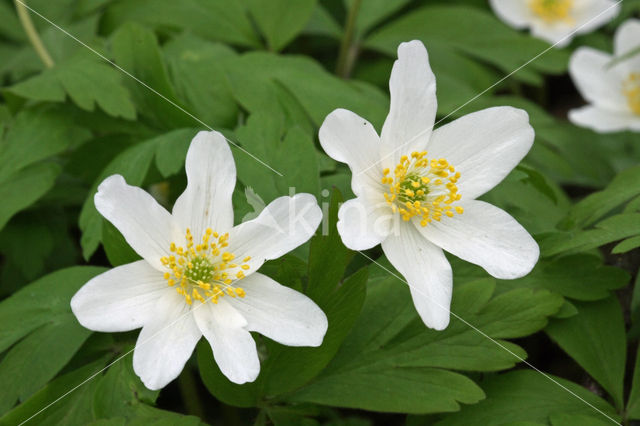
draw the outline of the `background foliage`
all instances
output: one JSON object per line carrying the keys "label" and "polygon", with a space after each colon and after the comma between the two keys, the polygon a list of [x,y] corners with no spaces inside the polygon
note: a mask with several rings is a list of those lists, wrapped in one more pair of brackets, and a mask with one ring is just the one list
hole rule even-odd
{"label": "background foliage", "polygon": [[[116,425],[181,424],[429,425],[602,425],[617,421],[640,420],[640,362],[636,357],[640,327],[640,293],[637,289],[640,257],[640,135],[629,133],[600,135],[567,123],[566,110],[582,103],[566,74],[570,51],[583,44],[610,51],[613,31],[622,20],[640,13],[640,1],[624,0],[621,16],[601,30],[578,38],[568,49],[550,51],[497,86],[493,84],[549,46],[545,43],[508,27],[495,17],[484,0],[428,1],[406,0],[181,0],[31,0],[28,5],[60,28],[35,15],[33,21],[56,65],[46,69],[29,44],[11,2],[1,0],[0,21],[0,252],[2,256],[0,295],[0,425],[21,423],[55,401],[31,423]],[[329,236],[316,236],[300,250],[264,265],[263,272],[313,298],[329,317],[329,331],[321,348],[289,348],[256,335],[263,363],[257,382],[241,386],[230,383],[219,371],[204,340],[178,380],[160,392],[147,391],[132,371],[130,354],[137,333],[94,334],[78,325],[68,306],[71,295],[93,275],[137,258],[118,232],[97,213],[92,200],[98,183],[109,174],[122,173],[130,184],[146,187],[168,207],[186,185],[183,165],[189,141],[196,131],[210,125],[284,175],[278,175],[235,148],[239,182],[234,198],[237,220],[294,187],[315,194],[331,218]],[[492,105],[513,105],[528,111],[537,139],[525,161],[484,199],[509,211],[534,235],[543,250],[540,262],[530,275],[514,281],[496,280],[477,267],[451,257],[455,276],[451,326],[441,333],[425,328],[415,312],[406,286],[382,268],[343,247],[334,228],[339,201],[351,198],[349,170],[321,153],[316,133],[325,116],[337,106],[353,110],[380,128],[388,109],[387,81],[398,43],[417,38],[426,44],[437,79],[439,117],[448,120]],[[366,254],[392,270],[378,248]],[[490,86],[482,97],[466,102]]]}

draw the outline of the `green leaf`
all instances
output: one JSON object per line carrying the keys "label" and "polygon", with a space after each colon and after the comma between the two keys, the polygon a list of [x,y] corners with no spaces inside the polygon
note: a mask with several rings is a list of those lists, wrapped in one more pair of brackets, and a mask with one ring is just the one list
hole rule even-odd
{"label": "green leaf", "polygon": [[545,330],[549,336],[585,369],[611,396],[620,410],[623,406],[623,386],[626,357],[626,348],[625,327],[620,305],[616,297],[610,297],[599,302],[583,303],[575,303],[579,314],[563,320],[553,320]]}
{"label": "green leaf", "polygon": [[104,272],[106,268],[78,266],[60,270],[43,277],[15,293],[10,297],[0,302],[0,322],[3,326],[0,330],[0,351],[3,351],[27,334],[39,327],[66,315],[70,314],[70,299],[80,287],[97,274]]}
{"label": "green leaf", "polygon": [[0,397],[0,412],[4,412],[13,406],[18,398],[24,399],[32,394],[58,373],[67,363],[91,332],[81,327],[71,312],[69,302],[73,294],[91,278],[104,270],[103,268],[87,267],[75,267],[61,270],[46,276],[25,287],[0,303],[0,320],[3,324],[0,334],[0,350],[4,350],[25,336],[28,336],[13,346],[0,363],[0,379],[9,386]]}
{"label": "green leaf", "polygon": [[243,2],[230,2],[226,0],[187,0],[177,3],[172,0],[130,0],[126,2],[113,3],[105,13],[104,24],[107,28],[113,29],[132,21],[146,24],[161,28],[175,30],[189,30],[201,36],[211,40],[224,42],[246,47],[259,47],[261,43],[246,12]]}
{"label": "green leaf", "polygon": [[41,162],[49,157],[59,154],[72,145],[80,143],[87,137],[87,132],[75,126],[70,118],[50,109],[35,109],[20,111],[2,138],[0,148],[0,196],[4,200],[0,209],[0,229],[4,227],[13,215],[30,206],[50,190],[61,171],[59,165],[53,162]]}
{"label": "green leaf", "polygon": [[116,63],[136,78],[130,78],[125,81],[139,113],[150,120],[155,126],[161,129],[172,129],[182,127],[196,126],[200,124],[197,120],[185,113],[184,105],[177,97],[173,86],[169,79],[165,63],[156,38],[153,32],[135,23],[127,23],[121,27],[113,34],[111,42],[113,55]]}
{"label": "green leaf", "polygon": [[[497,339],[524,336],[546,325],[546,317],[556,312],[562,303],[562,298],[545,291],[514,290],[492,298],[494,286],[492,280],[473,281],[455,289],[452,309],[455,313],[448,328],[441,332],[427,329],[417,315],[410,295],[406,288],[394,278],[381,273],[369,281],[366,301],[361,316],[336,356],[322,374],[291,397],[293,401],[308,402],[379,411],[422,413],[458,410],[460,403],[475,403],[484,397],[481,390],[466,377],[443,369],[448,368],[459,370],[492,371],[511,367],[526,354],[519,346]],[[493,341],[458,319],[463,318],[470,324],[493,338]]]}
{"label": "green leaf", "polygon": [[57,164],[51,163],[40,163],[25,168],[13,174],[8,180],[0,181],[0,198],[4,201],[0,205],[0,229],[4,227],[11,217],[20,211],[30,206],[50,190],[53,186],[60,172],[60,168]]}
{"label": "green leaf", "polygon": [[141,401],[145,401],[149,403],[153,403],[160,391],[150,391],[144,386],[139,378],[135,375],[130,358],[124,358],[124,359],[110,366],[106,373],[100,379],[95,391],[93,406],[93,412],[97,418],[108,418],[115,415],[119,416],[130,417],[134,416],[137,407]]}
{"label": "green leaf", "polygon": [[[301,56],[280,56],[263,52],[251,52],[240,56],[236,59],[226,62],[228,78],[235,97],[244,108],[253,113],[272,110],[282,92],[296,100],[316,127],[320,126],[327,115],[336,108],[345,108],[355,112],[380,128],[388,111],[388,98],[382,91],[367,84],[344,81],[330,74],[316,62],[309,58]],[[254,71],[260,69],[260,74]]]}
{"label": "green leaf", "polygon": [[491,377],[481,384],[487,395],[485,400],[473,406],[464,407],[462,411],[448,416],[442,421],[437,423],[438,426],[473,425],[485,426],[494,425],[519,424],[515,422],[536,422],[547,424],[550,415],[567,414],[573,416],[599,416],[610,424],[611,420],[599,413],[596,409],[601,411],[616,421],[620,420],[614,408],[591,392],[574,383],[558,377],[550,376],[546,377],[537,372],[529,370],[519,370]]}
{"label": "green leaf", "polygon": [[637,420],[640,419],[640,349],[636,355],[636,359],[633,374],[633,378],[631,390],[626,406],[626,411],[628,419],[633,419]]}
{"label": "green leaf", "polygon": [[89,136],[89,132],[74,125],[72,118],[52,109],[30,109],[21,111],[10,125],[2,141],[0,152],[0,181],[5,181],[14,173],[25,167],[63,152],[69,147],[82,142]]}
{"label": "green leaf", "polygon": [[607,186],[604,190],[589,195],[575,205],[571,210],[566,220],[567,225],[574,227],[585,227],[591,225],[615,208],[637,196],[640,195],[640,166],[636,166],[628,169],[618,174]]}
{"label": "green leaf", "polygon": [[[91,381],[83,385],[84,381],[96,373],[107,363],[108,355],[74,370],[53,380],[34,395],[0,418],[0,425],[14,425],[19,424],[34,416],[33,420],[37,420],[37,424],[69,424],[68,419],[70,417],[77,422],[94,420],[91,411],[91,401],[90,397],[98,381]],[[68,395],[66,395],[68,391],[77,387],[79,387]],[[39,412],[46,407],[45,411]],[[66,416],[67,422],[63,421]]]}
{"label": "green leaf", "polygon": [[640,235],[628,238],[624,240],[619,243],[610,251],[614,254],[623,254],[628,252],[636,248],[640,247]]}
{"label": "green leaf", "polygon": [[[316,151],[311,137],[299,127],[295,126],[285,130],[283,116],[276,112],[251,114],[245,126],[240,127],[236,133],[239,141],[246,152],[242,150],[235,150],[236,165],[239,178],[245,185],[253,188],[256,194],[267,203],[280,196],[290,192],[290,188],[294,188],[297,193],[307,192],[313,194],[319,194],[319,173],[316,158]],[[282,176],[257,161],[256,158],[275,168]],[[295,157],[292,152],[296,153]]]}
{"label": "green leaf", "polygon": [[476,403],[484,397],[482,390],[472,381],[463,375],[439,369],[384,366],[380,365],[375,369],[364,369],[357,371],[346,371],[333,377],[331,381],[321,381],[314,387],[303,390],[294,399],[322,404],[378,411],[405,413],[447,412],[460,410],[459,402],[470,404]]}
{"label": "green leaf", "polygon": [[[397,47],[401,42],[414,39],[421,39],[428,48],[437,45],[462,52],[470,56],[495,65],[505,73],[509,73],[520,67],[523,63],[542,52],[548,47],[547,43],[515,32],[489,13],[477,8],[451,5],[453,6],[428,6],[413,11],[393,21],[370,35],[365,42],[366,46],[383,52],[395,57]],[[567,52],[555,49],[548,52],[514,75],[514,78],[534,83],[540,83],[539,79],[533,70],[556,73],[562,73],[567,67]]]}
{"label": "green leaf", "polygon": [[68,362],[88,337],[92,333],[78,324],[73,315],[70,313],[48,324],[43,325],[11,348],[0,363],[0,380],[6,387],[0,397],[0,413],[4,413],[14,405],[17,400],[24,400],[51,380]]}
{"label": "green leaf", "polygon": [[540,241],[541,251],[544,256],[551,256],[563,253],[567,254],[590,250],[615,241],[634,236],[640,235],[640,213],[624,213],[612,216],[596,224],[594,229],[582,231],[576,231],[552,234]]}
{"label": "green leaf", "polygon": [[503,281],[504,285],[510,288],[514,287],[543,288],[570,298],[583,301],[592,301],[605,298],[610,295],[610,291],[623,287],[629,283],[630,277],[629,273],[622,269],[612,266],[604,265],[601,259],[597,256],[586,254],[575,254],[552,259],[541,259],[531,273],[524,277],[516,280]]}
{"label": "green leaf", "polygon": [[609,426],[613,423],[605,417],[596,413],[592,415],[562,413],[561,413],[555,413],[550,416],[551,426]]}
{"label": "green leaf", "polygon": [[63,102],[67,96],[79,107],[92,112],[97,105],[108,114],[117,117],[121,117],[132,120],[136,118],[136,112],[129,93],[121,81],[121,72],[104,63],[101,59],[85,54],[81,54],[71,60],[57,64],[54,68],[48,69],[41,74],[9,87],[3,90],[26,99],[41,101]]}
{"label": "green leaf", "polygon": [[196,116],[206,123],[214,127],[233,128],[237,123],[237,118],[239,110],[226,77],[225,62],[237,56],[228,46],[203,40],[190,33],[185,33],[168,42],[163,47],[170,75],[175,87],[177,96],[185,101]]}
{"label": "green leaf", "polygon": [[312,14],[316,4],[316,0],[299,0],[292,2],[285,0],[272,0],[267,2],[259,0],[247,0],[247,4],[250,12],[267,42],[267,47],[273,51],[280,51],[302,31]]}
{"label": "green leaf", "polygon": [[[410,0],[397,0],[392,2],[384,0],[369,0],[361,2],[356,19],[356,28],[359,35],[361,36],[365,34],[376,25],[405,6]],[[345,6],[349,9],[353,6],[354,0],[347,0]]]}

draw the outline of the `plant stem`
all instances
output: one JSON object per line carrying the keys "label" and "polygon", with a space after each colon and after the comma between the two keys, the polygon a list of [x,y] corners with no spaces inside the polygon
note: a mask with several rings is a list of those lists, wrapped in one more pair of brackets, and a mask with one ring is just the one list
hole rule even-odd
{"label": "plant stem", "polygon": [[356,18],[361,4],[361,0],[353,0],[351,7],[348,13],[343,36],[341,43],[339,56],[337,61],[336,70],[336,74],[342,78],[346,78],[349,76],[355,60],[356,52],[352,43],[353,35],[354,37]]}
{"label": "plant stem", "polygon": [[26,0],[14,0],[18,16],[22,26],[37,54],[46,67],[51,69],[54,65],[54,62],[41,40],[34,26],[25,3]]}

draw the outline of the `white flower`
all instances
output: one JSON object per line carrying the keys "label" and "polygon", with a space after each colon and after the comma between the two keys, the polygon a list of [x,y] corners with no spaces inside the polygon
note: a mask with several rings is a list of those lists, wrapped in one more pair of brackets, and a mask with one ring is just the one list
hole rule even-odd
{"label": "white flower", "polygon": [[530,28],[533,36],[543,39],[553,44],[558,43],[556,47],[563,47],[569,44],[574,34],[583,34],[591,32],[613,19],[621,11],[617,0],[490,0],[490,4],[498,17],[511,26],[518,29]]}
{"label": "white flower", "polygon": [[339,210],[338,230],[345,245],[354,250],[368,249],[380,243],[387,258],[407,280],[417,310],[426,325],[436,329],[443,329],[448,325],[452,286],[452,271],[442,249],[481,266],[495,277],[509,279],[526,275],[537,261],[539,250],[536,243],[521,225],[505,212],[487,203],[475,199],[499,183],[518,163],[530,149],[535,135],[525,112],[511,107],[490,108],[463,117],[432,132],[436,111],[435,78],[430,68],[426,49],[419,40],[400,44],[389,82],[391,99],[390,110],[379,137],[370,123],[344,108],[333,111],[325,120],[319,132],[321,146],[334,159],[348,164],[352,172],[352,188],[357,198],[347,201]]}
{"label": "white flower", "polygon": [[209,341],[216,361],[222,372],[232,381],[239,384],[256,380],[260,368],[256,346],[250,332],[255,331],[283,344],[293,346],[320,346],[327,328],[327,317],[311,299],[255,271],[267,260],[277,258],[307,241],[320,223],[322,214],[314,196],[306,194],[278,198],[268,205],[257,218],[234,227],[231,199],[236,180],[235,166],[231,152],[223,136],[216,132],[199,132],[192,142],[186,158],[188,185],[169,213],[142,189],[127,185],[121,176],[115,174],[102,182],[95,197],[95,204],[99,212],[119,229],[129,244],[144,260],[117,267],[92,279],[77,292],[71,301],[72,310],[82,325],[92,330],[107,332],[126,331],[142,327],[133,356],[133,369],[149,389],[160,389],[179,375],[202,335]]}
{"label": "white flower", "polygon": [[574,124],[594,129],[599,132],[613,132],[627,129],[636,131],[640,131],[640,52],[632,52],[640,47],[640,20],[628,20],[617,29],[614,39],[614,56],[588,47],[581,47],[574,52],[569,62],[569,72],[575,84],[582,96],[590,105],[571,110],[568,117]]}

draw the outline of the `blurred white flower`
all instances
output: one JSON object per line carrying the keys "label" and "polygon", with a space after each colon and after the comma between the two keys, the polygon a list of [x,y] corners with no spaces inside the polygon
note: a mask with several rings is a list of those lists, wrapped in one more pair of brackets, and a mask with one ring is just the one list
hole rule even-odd
{"label": "blurred white flower", "polygon": [[577,125],[590,128],[599,132],[612,132],[624,130],[640,131],[640,20],[627,20],[617,29],[614,39],[614,56],[588,47],[581,47],[574,52],[569,62],[569,72],[578,90],[589,105],[569,111],[569,120]]}
{"label": "blurred white flower", "polygon": [[619,1],[613,0],[490,0],[490,4],[498,17],[511,26],[518,29],[530,28],[532,35],[554,44],[558,42],[557,47],[563,47],[570,44],[574,30],[577,35],[591,32],[613,19],[620,11]]}
{"label": "blurred white flower", "polygon": [[507,279],[523,276],[533,268],[539,255],[539,248],[527,231],[504,211],[489,204],[475,199],[495,186],[516,166],[532,146],[534,134],[525,111],[509,107],[491,108],[470,114],[432,131],[437,108],[435,77],[430,68],[426,49],[420,41],[413,41],[399,45],[398,59],[394,64],[389,83],[391,98],[390,110],[379,137],[371,124],[354,113],[343,109],[334,110],[325,120],[319,132],[321,146],[334,159],[348,164],[352,172],[352,188],[357,198],[347,201],[339,210],[338,230],[345,245],[354,250],[366,250],[380,243],[387,258],[407,280],[416,309],[427,326],[443,330],[449,324],[449,309],[452,292],[452,271],[442,249],[481,266],[495,277]]}
{"label": "blurred white flower", "polygon": [[293,346],[320,346],[327,328],[327,317],[311,299],[255,271],[267,260],[278,258],[308,240],[320,223],[322,214],[315,198],[309,194],[278,198],[268,205],[256,219],[235,226],[231,199],[236,180],[236,170],[231,152],[223,136],[217,132],[199,132],[192,142],[186,158],[187,186],[169,213],[142,189],[127,185],[122,176],[113,175],[102,182],[95,197],[95,204],[99,212],[120,230],[128,243],[144,260],[117,267],[96,277],[83,286],[71,300],[72,310],[82,325],[92,330],[107,332],[126,331],[142,327],[133,356],[134,370],[149,389],[160,389],[179,375],[202,335],[209,341],[219,368],[232,381],[239,384],[256,380],[260,368],[256,346],[250,332],[255,331],[283,344]]}

